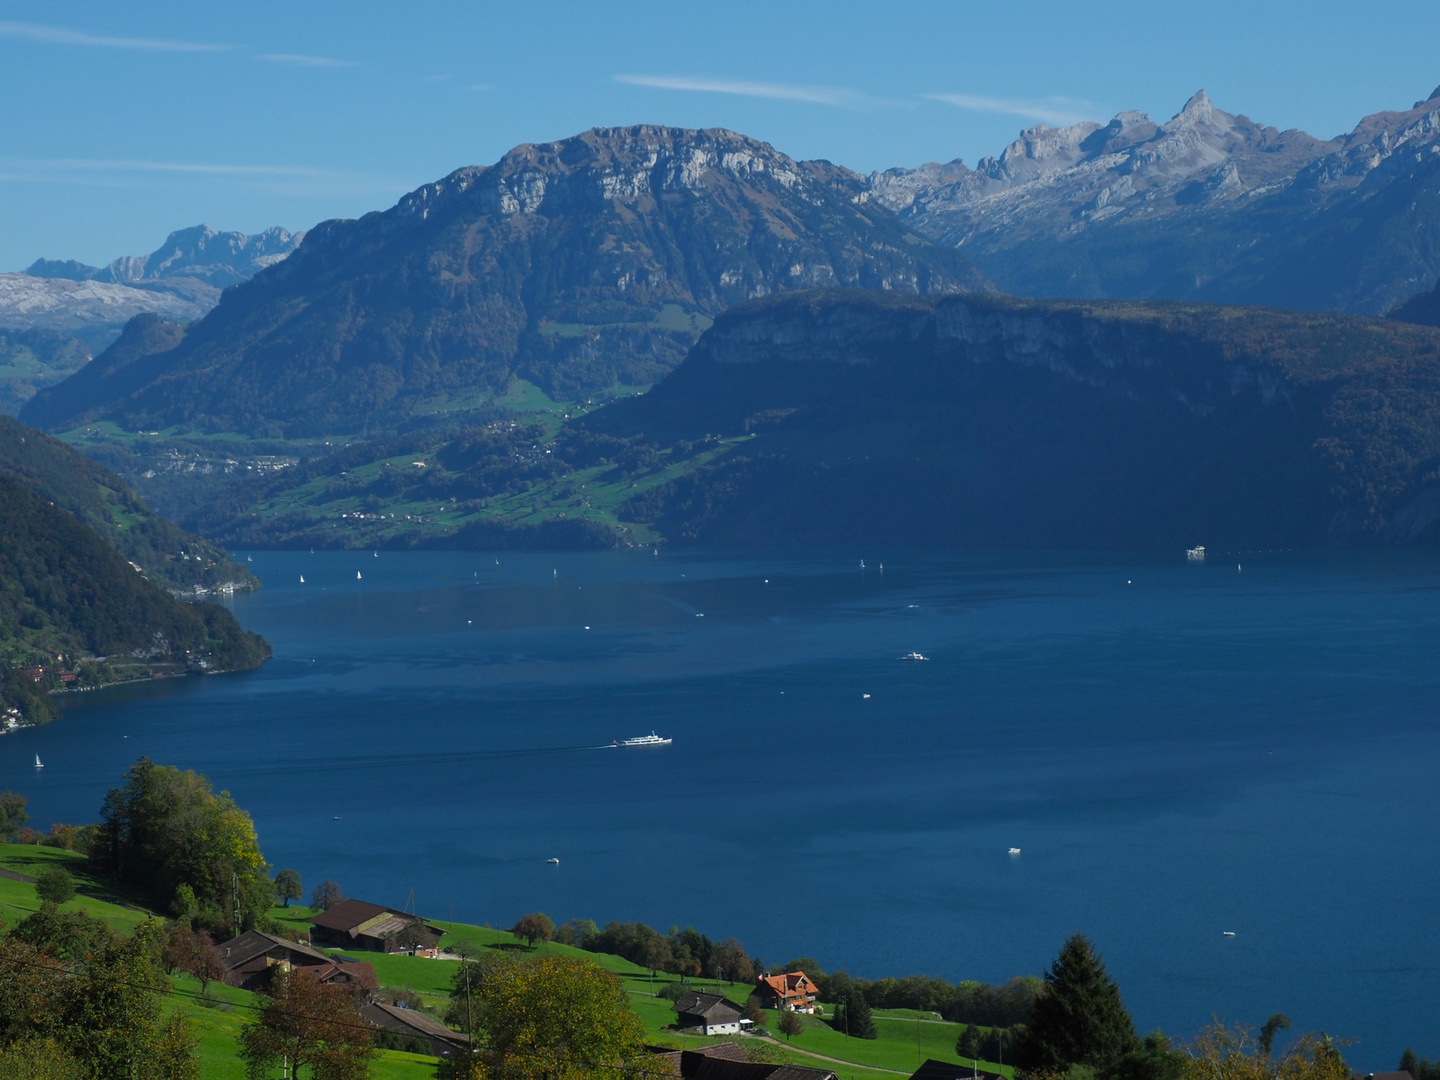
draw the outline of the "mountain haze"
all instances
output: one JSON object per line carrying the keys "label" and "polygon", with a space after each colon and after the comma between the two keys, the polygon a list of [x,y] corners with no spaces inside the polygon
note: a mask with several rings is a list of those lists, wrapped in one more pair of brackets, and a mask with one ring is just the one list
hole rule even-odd
{"label": "mountain haze", "polygon": [[104,416],[129,427],[181,425],[275,437],[384,430],[412,417],[464,411],[523,377],[557,395],[581,396],[618,384],[651,384],[674,366],[715,314],[746,298],[801,288],[849,286],[922,293],[984,288],[987,282],[956,251],[922,240],[872,200],[865,178],[825,162],[796,162],[763,143],[730,132],[639,126],[593,130],[560,142],[519,146],[493,166],[465,168],[411,193],[389,211],[318,225],[293,255],[226,293],[217,309],[189,331],[179,345],[114,378],[101,403],[73,383],[57,387],[31,418],[53,429]]}
{"label": "mountain haze", "polygon": [[1325,141],[1296,130],[1282,131],[1218,109],[1199,91],[1174,118],[1160,125],[1141,112],[1122,112],[1107,124],[1087,122],[1057,129],[1042,124],[1028,129],[998,158],[984,158],[973,171],[959,161],[877,173],[869,177],[875,197],[928,239],[957,246],[1005,291],[1030,296],[1191,299],[1377,314],[1432,286],[1440,272],[1440,95],[1440,90],[1408,109],[1366,116],[1349,134]]}

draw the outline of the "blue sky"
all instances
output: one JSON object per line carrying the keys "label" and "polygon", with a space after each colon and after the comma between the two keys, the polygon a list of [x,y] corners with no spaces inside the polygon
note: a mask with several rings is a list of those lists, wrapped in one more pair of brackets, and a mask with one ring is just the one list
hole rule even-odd
{"label": "blue sky", "polygon": [[997,154],[1027,124],[1109,116],[1136,107],[1163,121],[1202,86],[1220,108],[1327,138],[1348,130],[1366,113],[1409,106],[1440,84],[1440,3],[1165,3],[914,2],[566,3],[198,3],[0,2],[0,270],[18,270],[40,255],[96,263],[153,250],[170,230],[202,222],[221,229],[300,228],[389,206],[404,192],[465,164],[491,163],[516,143],[561,138],[593,126],[643,122],[728,127],[768,141],[792,156],[824,158],[860,170]]}

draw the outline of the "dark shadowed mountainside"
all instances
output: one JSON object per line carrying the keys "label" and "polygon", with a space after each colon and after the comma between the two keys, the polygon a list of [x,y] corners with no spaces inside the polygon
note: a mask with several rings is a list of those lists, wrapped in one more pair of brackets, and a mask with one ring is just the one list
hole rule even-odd
{"label": "dark shadowed mountainside", "polygon": [[649,524],[670,538],[702,543],[828,543],[873,541],[950,546],[1123,549],[1238,548],[1437,542],[1440,527],[1440,329],[1358,317],[1186,304],[1030,301],[994,296],[928,298],[823,291],[754,301],[725,313],[670,378],[647,394],[596,413],[583,422],[587,428],[655,443],[749,434],[732,452],[629,500],[619,518]]}
{"label": "dark shadowed mountainside", "polygon": [[100,401],[92,393],[94,380],[59,386],[26,418],[54,430],[105,416],[131,429],[176,426],[270,437],[383,432],[416,417],[450,416],[483,403],[519,376],[569,400],[618,384],[650,384],[674,367],[715,315],[745,298],[817,286],[852,286],[921,294],[983,288],[985,281],[958,252],[918,237],[872,199],[865,178],[825,162],[796,162],[761,142],[725,131],[644,126],[595,130],[560,142],[519,146],[491,167],[468,167],[408,195],[389,211],[316,226],[294,254],[235,288],[171,350],[111,374]]}
{"label": "dark shadowed mountainside", "polygon": [[153,512],[118,476],[55,439],[0,415],[0,475],[19,482],[48,503],[68,512],[95,531],[127,561],[138,567],[149,581],[170,592],[194,594],[250,589],[260,584],[252,574],[212,543],[183,530]]}

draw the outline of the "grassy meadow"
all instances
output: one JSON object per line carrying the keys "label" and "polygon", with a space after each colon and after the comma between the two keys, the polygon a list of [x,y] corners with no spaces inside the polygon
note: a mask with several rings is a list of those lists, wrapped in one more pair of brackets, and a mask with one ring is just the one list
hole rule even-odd
{"label": "grassy meadow", "polygon": [[[875,1010],[878,1040],[848,1039],[816,1017],[802,1017],[803,1031],[788,1042],[778,1034],[778,1013],[767,1011],[762,1025],[774,1033],[781,1054],[787,1062],[834,1070],[845,1080],[882,1080],[912,1073],[925,1057],[959,1061],[953,1050],[961,1026],[909,1010]],[[257,994],[213,983],[203,999],[198,981],[186,975],[174,976],[169,1005],[192,1019],[198,1036],[202,1073],[208,1080],[242,1080],[245,1071],[236,1054],[236,1037],[243,1023],[258,1010]],[[130,933],[151,914],[112,887],[87,875],[81,855],[50,848],[0,844],[0,868],[32,876],[54,864],[68,869],[82,893],[62,906],[68,910],[84,910],[123,933]],[[657,994],[674,976],[650,972],[618,956],[591,953],[554,943],[537,946],[535,952],[582,957],[619,976],[651,1043],[685,1047],[725,1041],[730,1037],[706,1039],[666,1030],[674,1016],[669,1002]],[[353,955],[374,965],[381,987],[410,989],[427,1005],[443,1011],[459,961],[361,952]],[[505,930],[432,919],[445,932],[442,948],[465,942],[475,949],[529,952],[521,941]],[[383,1050],[370,1069],[373,1080],[419,1080],[432,1075],[435,1058]],[[0,877],[0,920],[9,927],[40,908],[33,884]],[[740,1004],[748,998],[750,986],[694,977],[687,982],[691,988],[722,994]],[[276,906],[269,914],[277,921],[307,933],[312,908]]]}

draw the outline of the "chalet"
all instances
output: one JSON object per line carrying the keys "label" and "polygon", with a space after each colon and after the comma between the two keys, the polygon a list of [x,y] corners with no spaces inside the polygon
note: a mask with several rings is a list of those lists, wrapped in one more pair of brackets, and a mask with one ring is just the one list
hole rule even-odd
{"label": "chalet", "polygon": [[802,971],[774,975],[761,975],[757,977],[755,996],[759,998],[761,1007],[780,1010],[807,1013],[813,1013],[817,992],[814,985]]}
{"label": "chalet", "polygon": [[720,995],[692,991],[676,1001],[672,1008],[677,1014],[676,1026],[680,1028],[701,1028],[701,1034],[712,1035],[737,1033],[752,1026],[752,1022],[742,1017],[740,1008],[728,999]]}
{"label": "chalet", "polygon": [[393,1005],[373,1002],[361,1007],[360,1012],[362,1017],[377,1027],[428,1042],[432,1054],[438,1057],[469,1046],[470,1036],[452,1030],[425,1014],[416,1010],[403,1008]]}
{"label": "chalet", "polygon": [[267,985],[275,968],[289,969],[293,967],[330,964],[332,959],[322,952],[296,942],[257,930],[251,930],[216,947],[225,972],[224,981],[228,985],[254,990]]}
{"label": "chalet", "polygon": [[978,1069],[978,1063],[958,1064],[928,1058],[912,1076],[910,1080],[1006,1080],[1002,1075],[985,1070]]}
{"label": "chalet", "polygon": [[312,918],[312,942],[316,945],[390,953],[408,952],[417,948],[432,949],[437,946],[443,932],[412,914],[358,900],[343,900]]}

